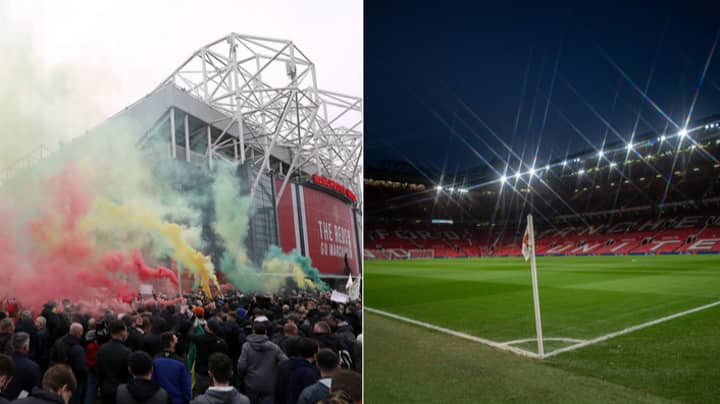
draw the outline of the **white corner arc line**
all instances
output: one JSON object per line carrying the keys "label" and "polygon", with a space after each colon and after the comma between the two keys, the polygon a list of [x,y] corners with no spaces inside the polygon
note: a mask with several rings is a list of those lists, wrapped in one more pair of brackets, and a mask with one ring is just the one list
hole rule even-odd
{"label": "white corner arc line", "polygon": [[375,309],[366,306],[362,309],[370,312],[418,326],[454,336],[493,347],[499,349],[512,352],[519,355],[531,358],[537,359],[541,358],[538,354],[501,343],[487,339],[478,337],[428,323],[423,322],[384,311]]}
{"label": "white corner arc line", "polygon": [[[587,340],[581,339],[572,338],[554,337],[543,337],[543,341],[557,341],[564,342],[575,343],[575,344],[584,342]],[[521,339],[503,342],[499,344],[506,345],[513,345],[530,342],[533,342],[537,340],[536,338],[528,338],[524,339]]]}
{"label": "white corner arc line", "polygon": [[581,348],[601,342],[622,335],[626,334],[648,327],[690,314],[711,308],[720,305],[720,300],[712,303],[677,313],[644,323],[633,326],[611,333],[600,336],[575,345],[558,349],[545,354],[545,358]]}

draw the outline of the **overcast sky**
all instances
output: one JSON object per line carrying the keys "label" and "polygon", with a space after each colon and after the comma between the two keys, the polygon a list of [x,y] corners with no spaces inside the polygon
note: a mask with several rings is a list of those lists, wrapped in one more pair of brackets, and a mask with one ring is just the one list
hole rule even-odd
{"label": "overcast sky", "polygon": [[101,120],[145,95],[153,89],[198,48],[231,32],[291,40],[316,64],[319,88],[360,96],[363,88],[363,37],[362,0],[336,1],[330,0],[286,1],[177,1],[20,1],[0,0],[0,44],[17,43],[24,47],[23,52],[31,53],[35,70],[51,72],[55,69],[87,76],[88,83],[75,90],[74,97],[86,95],[95,102],[92,120]]}

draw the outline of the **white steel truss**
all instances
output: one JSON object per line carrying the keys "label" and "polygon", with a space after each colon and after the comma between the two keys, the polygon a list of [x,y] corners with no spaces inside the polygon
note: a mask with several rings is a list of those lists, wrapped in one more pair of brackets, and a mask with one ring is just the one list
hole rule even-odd
{"label": "white steel truss", "polygon": [[224,131],[213,141],[209,148],[211,159],[232,155],[242,163],[254,164],[259,172],[251,189],[253,195],[263,172],[269,170],[270,155],[286,162],[286,181],[277,193],[280,198],[291,173],[317,174],[327,177],[351,189],[360,197],[362,189],[363,143],[362,98],[318,89],[315,65],[292,41],[251,36],[232,33],[197,50],[158,87],[173,85],[206,103],[227,117],[212,123]]}

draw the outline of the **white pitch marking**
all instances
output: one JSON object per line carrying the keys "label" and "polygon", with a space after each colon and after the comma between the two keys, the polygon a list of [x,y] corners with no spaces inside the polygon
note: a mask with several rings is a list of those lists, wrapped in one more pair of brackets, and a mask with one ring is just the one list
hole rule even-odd
{"label": "white pitch marking", "polygon": [[[587,341],[582,339],[569,338],[553,337],[544,337],[543,340],[546,341],[555,341],[575,343],[581,343]],[[514,345],[522,343],[532,342],[536,342],[538,340],[535,338],[527,338],[525,339],[521,339],[504,342],[500,343],[503,345]]]}
{"label": "white pitch marking", "polygon": [[567,347],[561,348],[545,354],[545,358],[557,355],[558,354],[574,350],[610,339],[622,335],[626,334],[654,325],[687,315],[714,307],[720,305],[720,300],[712,303],[667,316],[641,324],[633,326],[589,340]]}
{"label": "white pitch marking", "polygon": [[501,343],[487,339],[474,336],[442,327],[401,316],[387,312],[375,309],[365,306],[363,309],[368,311],[374,313],[398,320],[425,328],[433,330],[490,346],[495,348],[512,352],[519,355],[537,359],[541,357],[538,354]]}

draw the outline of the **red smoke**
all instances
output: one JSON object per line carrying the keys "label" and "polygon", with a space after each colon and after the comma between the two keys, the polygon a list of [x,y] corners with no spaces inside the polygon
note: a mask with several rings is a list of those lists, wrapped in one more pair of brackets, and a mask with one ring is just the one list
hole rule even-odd
{"label": "red smoke", "polygon": [[0,200],[0,259],[0,298],[16,297],[23,306],[32,309],[37,316],[43,304],[51,300],[57,301],[67,298],[74,302],[83,302],[89,311],[98,312],[99,306],[120,307],[119,302],[129,302],[138,294],[139,283],[159,283],[161,288],[171,289],[165,279],[177,287],[178,279],[174,272],[164,267],[152,268],[146,264],[140,251],[100,251],[93,238],[78,226],[88,212],[95,196],[90,184],[90,178],[74,166],[68,165],[62,172],[42,183],[45,199],[37,206],[23,206],[22,201]]}

